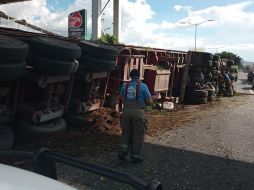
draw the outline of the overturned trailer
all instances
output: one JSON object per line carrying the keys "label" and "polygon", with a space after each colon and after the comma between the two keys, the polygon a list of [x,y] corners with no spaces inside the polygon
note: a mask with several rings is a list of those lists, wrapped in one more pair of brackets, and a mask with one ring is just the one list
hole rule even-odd
{"label": "overturned trailer", "polygon": [[144,81],[147,85],[154,99],[162,102],[169,101],[174,103],[178,103],[184,100],[185,87],[187,79],[188,67],[190,61],[189,57],[192,55],[186,52],[162,49],[150,48],[134,46],[121,46],[122,50],[118,56],[116,63],[116,69],[110,73],[107,90],[107,97],[108,102],[111,107],[115,107],[117,103],[117,96],[119,95],[120,89],[123,83],[131,80],[130,76],[130,72],[133,68],[140,70],[140,80]]}
{"label": "overturned trailer", "polygon": [[120,91],[121,85],[125,82],[130,80],[130,71],[135,68],[140,71],[140,79],[146,83],[154,98],[162,103],[167,102],[177,103],[184,101],[185,87],[187,82],[188,70],[191,54],[186,52],[133,46],[101,44],[103,43],[84,41],[77,41],[62,37],[22,31],[14,29],[0,28],[1,35],[22,41],[29,46],[28,56],[26,60],[24,76],[21,78],[20,83],[21,88],[15,92],[14,104],[16,120],[15,130],[29,137],[44,136],[64,131],[69,123],[70,126],[85,127],[86,123],[84,119],[84,114],[105,105],[116,107],[117,97]]}

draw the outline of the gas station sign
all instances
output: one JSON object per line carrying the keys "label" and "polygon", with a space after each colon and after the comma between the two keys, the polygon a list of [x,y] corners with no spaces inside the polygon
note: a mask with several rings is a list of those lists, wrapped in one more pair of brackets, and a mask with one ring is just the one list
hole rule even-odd
{"label": "gas station sign", "polygon": [[71,13],[68,17],[68,35],[70,38],[81,39],[87,39],[87,11],[85,9]]}

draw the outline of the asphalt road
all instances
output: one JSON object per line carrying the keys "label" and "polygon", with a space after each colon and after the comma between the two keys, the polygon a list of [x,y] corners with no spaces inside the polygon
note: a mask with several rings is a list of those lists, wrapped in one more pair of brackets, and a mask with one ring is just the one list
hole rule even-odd
{"label": "asphalt road", "polygon": [[254,90],[253,92],[251,81],[250,83],[247,79],[247,73],[241,72],[238,73],[238,78],[237,82],[234,83],[234,88],[238,93],[243,94],[254,94]]}
{"label": "asphalt road", "polygon": [[[147,181],[157,179],[163,184],[164,190],[172,189],[179,190],[254,190],[254,119],[253,115],[254,111],[254,97],[252,94],[251,85],[245,81],[247,77],[245,73],[239,73],[239,79],[234,85],[237,92],[243,95],[231,97],[219,98],[213,106],[187,106],[188,114],[194,115],[190,121],[183,112],[176,113],[188,122],[183,125],[177,124],[176,127],[171,125],[178,122],[167,122],[166,117],[170,120],[173,120],[174,114],[169,114],[159,115],[155,123],[165,129],[162,133],[156,136],[146,135],[144,154],[146,159],[143,163],[134,165],[119,161],[117,152],[119,147],[119,135],[107,133],[100,133],[92,136],[86,133],[86,135],[71,136],[63,142],[54,144],[51,149],[69,152],[89,162],[99,164],[132,174]],[[58,164],[57,166],[59,179],[81,190],[123,190],[132,189],[130,186],[93,174],[74,168]],[[87,138],[87,141],[82,141],[82,138]],[[28,148],[27,144],[22,147]],[[163,120],[159,119],[163,116]]]}
{"label": "asphalt road", "polygon": [[[98,163],[113,168],[133,174],[145,180],[157,179],[162,182],[164,189],[194,190],[201,189],[211,190],[215,189],[228,190],[252,190],[254,187],[254,119],[253,115],[254,111],[254,96],[245,96],[247,95],[228,98],[223,98],[220,105],[212,109],[206,111],[197,109],[193,111],[193,115],[203,112],[193,121],[180,128],[174,128],[156,137],[146,137],[145,148],[145,161],[141,164],[134,165],[121,162],[117,158],[117,150],[111,149],[105,153],[100,153],[95,150],[93,155],[83,155],[82,158],[91,162]],[[131,189],[130,187],[102,177],[68,167],[59,166],[59,173],[62,180],[82,190],[91,189],[99,190],[106,189],[118,190],[119,189]],[[116,144],[119,143],[119,136],[110,136],[111,141]]]}

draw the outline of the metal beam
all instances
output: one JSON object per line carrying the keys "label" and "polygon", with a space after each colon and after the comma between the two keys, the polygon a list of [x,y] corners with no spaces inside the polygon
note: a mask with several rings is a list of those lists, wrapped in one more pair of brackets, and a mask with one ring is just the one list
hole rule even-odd
{"label": "metal beam", "polygon": [[0,2],[0,6],[1,4],[5,4],[16,3],[18,2],[31,1],[29,0],[1,0]]}
{"label": "metal beam", "polygon": [[18,20],[12,17],[11,17],[0,11],[0,18],[3,18],[8,20],[8,24],[10,20],[11,21],[12,21],[19,24],[27,27],[39,32],[55,36],[61,36],[49,31],[33,25],[26,22],[26,20]]}

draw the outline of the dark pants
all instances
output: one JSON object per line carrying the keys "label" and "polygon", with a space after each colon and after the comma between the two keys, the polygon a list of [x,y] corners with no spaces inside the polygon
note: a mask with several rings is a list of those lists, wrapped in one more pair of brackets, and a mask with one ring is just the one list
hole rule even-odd
{"label": "dark pants", "polygon": [[233,96],[233,86],[232,82],[228,81],[225,82],[226,88],[226,95],[229,96]]}
{"label": "dark pants", "polygon": [[120,151],[124,152],[128,155],[130,152],[130,157],[133,159],[143,159],[143,156],[142,151],[143,153],[144,137],[145,133],[147,124],[147,118],[144,109],[138,108],[132,108],[124,107],[123,113],[121,119],[122,135],[121,140]]}

